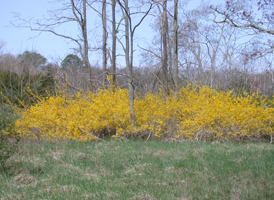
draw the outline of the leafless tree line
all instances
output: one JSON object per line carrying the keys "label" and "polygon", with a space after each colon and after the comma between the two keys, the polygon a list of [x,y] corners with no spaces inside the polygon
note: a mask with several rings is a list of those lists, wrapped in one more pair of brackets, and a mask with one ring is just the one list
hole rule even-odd
{"label": "leafless tree line", "polygon": [[[80,55],[83,65],[75,69],[64,69],[57,67],[55,71],[59,81],[66,82],[73,90],[86,89],[93,90],[113,84],[128,88],[132,122],[135,123],[134,111],[133,107],[135,93],[157,92],[159,87],[163,87],[167,95],[172,90],[176,90],[188,83],[193,83],[200,86],[207,85],[213,88],[226,89],[233,89],[237,92],[245,90],[252,92],[258,91],[265,95],[273,95],[274,85],[273,56],[273,22],[274,18],[273,13],[274,3],[269,0],[250,0],[238,1],[234,0],[224,1],[214,5],[204,3],[192,9],[188,9],[188,1],[180,0],[136,0],[132,1],[124,0],[63,0],[57,2],[61,7],[50,12],[49,18],[41,20],[25,19],[19,15],[15,15],[14,25],[20,27],[26,27],[39,32],[49,32],[55,35],[72,41],[77,45],[74,49],[75,54]],[[91,29],[88,22],[91,13],[96,13],[101,21],[101,40],[96,47],[91,46],[92,38],[89,34]],[[146,45],[136,45],[136,30],[140,28],[143,23],[149,23],[155,35],[151,41],[146,41]],[[67,23],[76,23],[79,33],[76,37],[59,33],[57,27]],[[102,58],[100,62],[90,64],[91,58],[95,50],[101,52]],[[136,48],[141,52],[138,65],[134,61]],[[120,63],[123,56],[125,65]]]}

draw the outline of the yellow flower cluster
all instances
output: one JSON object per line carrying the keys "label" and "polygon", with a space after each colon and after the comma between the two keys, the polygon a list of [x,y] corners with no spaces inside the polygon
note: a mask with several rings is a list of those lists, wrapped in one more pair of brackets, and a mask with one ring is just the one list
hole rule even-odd
{"label": "yellow flower cluster", "polygon": [[95,136],[102,130],[116,130],[115,137],[122,137],[126,134],[137,134],[145,136],[151,135],[155,137],[165,138],[166,137],[192,139],[228,140],[245,137],[256,137],[269,134],[271,131],[272,121],[274,121],[274,115],[273,102],[268,101],[258,94],[238,96],[232,94],[232,91],[228,92],[213,90],[206,86],[200,88],[190,85],[177,92],[166,96],[163,93],[155,94],[150,93],[143,97],[136,97],[135,102],[136,126],[132,126],[130,122],[130,113],[127,90],[117,88],[115,92],[111,89],[103,89],[96,93],[84,92],[80,92],[72,96],[63,93],[42,99],[36,104],[25,110],[20,114],[24,117],[17,121],[16,126],[18,130],[21,134],[31,138],[47,140],[64,139],[70,139],[82,141],[95,139]]}
{"label": "yellow flower cluster", "polygon": [[21,113],[22,118],[16,122],[16,126],[19,132],[23,135],[30,138],[42,140],[55,140],[70,139],[82,141],[95,139],[95,134],[104,129],[111,130],[115,129],[117,127],[126,127],[129,123],[129,117],[128,94],[126,90],[118,89],[115,93],[110,90],[102,89],[98,93],[84,92],[78,92],[77,94],[69,96],[66,92],[61,93],[42,99],[36,104]]}

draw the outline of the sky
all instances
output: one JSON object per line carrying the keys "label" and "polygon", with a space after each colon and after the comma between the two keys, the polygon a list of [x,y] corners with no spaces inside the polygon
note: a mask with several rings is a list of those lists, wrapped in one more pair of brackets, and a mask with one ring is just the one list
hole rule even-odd
{"label": "sky", "polygon": [[47,10],[51,7],[50,3],[46,0],[8,0],[0,0],[0,40],[5,42],[4,53],[10,53],[16,55],[20,54],[27,50],[30,51],[34,51],[38,52],[48,59],[52,60],[56,60],[61,59],[68,54],[73,52],[69,48],[71,45],[67,43],[65,39],[60,38],[49,33],[43,33],[39,35],[39,33],[31,31],[30,29],[13,27],[10,22],[14,20],[13,13],[20,13],[23,18],[35,17],[36,18],[41,18],[45,15],[47,15]]}
{"label": "sky", "polygon": [[[39,53],[45,57],[51,62],[56,62],[60,63],[69,53],[74,53],[71,47],[76,47],[72,43],[65,39],[61,38],[49,33],[45,33],[39,34],[38,32],[34,32],[29,29],[25,28],[19,28],[12,26],[11,22],[15,20],[14,13],[20,13],[22,17],[26,19],[33,17],[37,19],[40,19],[47,15],[48,10],[54,9],[54,5],[47,0],[0,0],[0,41],[4,42],[5,46],[1,51],[5,53],[10,53],[14,55],[20,54],[27,50],[30,51],[34,51]],[[92,27],[95,27],[90,34],[92,35],[94,40],[90,42],[90,46],[96,46],[101,39],[100,32],[96,29],[102,29],[98,17],[93,17],[97,14],[93,13],[94,16],[90,16],[87,20],[97,18],[97,21],[90,22]],[[151,22],[147,22],[142,24],[138,31],[136,35],[137,35],[141,42],[143,38],[152,38],[154,33],[153,33],[149,24]],[[60,31],[70,34],[76,34],[77,28],[63,27],[65,29]],[[196,6],[198,0],[190,0],[190,6]]]}

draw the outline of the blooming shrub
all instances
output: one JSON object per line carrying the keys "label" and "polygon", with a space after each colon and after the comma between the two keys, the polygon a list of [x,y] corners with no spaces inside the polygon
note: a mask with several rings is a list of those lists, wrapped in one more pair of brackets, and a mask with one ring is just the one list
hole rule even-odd
{"label": "blooming shrub", "polygon": [[62,139],[85,140],[90,140],[95,139],[95,134],[104,129],[111,130],[115,129],[117,127],[126,127],[129,123],[129,118],[128,95],[126,90],[118,89],[115,93],[110,90],[103,89],[97,93],[85,92],[80,92],[69,97],[65,92],[41,99],[37,104],[22,112],[22,119],[18,120],[16,125],[18,129],[18,131],[26,137],[33,139],[44,140],[58,140]]}
{"label": "blooming shrub", "polygon": [[116,130],[114,137],[123,137],[127,135],[152,136],[162,138],[171,138],[176,139],[183,138],[189,140],[193,139],[220,140],[232,140],[246,138],[252,138],[270,134],[273,118],[273,103],[258,94],[238,96],[234,95],[232,91],[227,92],[214,90],[206,86],[200,88],[189,85],[178,92],[165,96],[163,93],[155,94],[150,93],[143,97],[136,97],[135,102],[136,126],[132,126],[130,122],[130,113],[127,90],[118,88],[114,93],[112,90],[102,89],[98,93],[80,92],[74,95],[67,95],[66,92],[45,98],[41,99],[38,103],[23,111],[22,114],[23,118],[17,121],[16,126],[19,132],[26,137],[42,140],[68,139],[79,140],[93,140],[103,130],[109,132],[112,130]]}

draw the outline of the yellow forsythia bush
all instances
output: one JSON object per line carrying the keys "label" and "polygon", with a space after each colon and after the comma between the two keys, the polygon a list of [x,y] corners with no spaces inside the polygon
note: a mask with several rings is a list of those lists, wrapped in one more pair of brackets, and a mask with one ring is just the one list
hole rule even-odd
{"label": "yellow forsythia bush", "polygon": [[264,135],[268,135],[271,131],[271,124],[274,120],[273,103],[267,100],[258,94],[249,95],[245,94],[241,97],[237,97],[236,95],[232,95],[232,91],[226,92],[213,90],[206,86],[200,88],[189,85],[185,88],[182,88],[178,93],[174,93],[166,97],[162,94],[148,94],[146,97],[138,99],[135,103],[135,107],[137,119],[137,127],[142,130],[152,132],[155,136],[164,138],[169,137],[191,139],[202,139],[215,140],[213,139],[226,140],[239,139],[251,137],[258,137]]}
{"label": "yellow forsythia bush", "polygon": [[64,92],[42,99],[36,104],[21,113],[22,118],[16,122],[16,126],[19,132],[26,137],[42,140],[51,140],[70,139],[83,141],[84,140],[90,140],[95,139],[94,135],[103,129],[113,130],[117,127],[126,127],[129,123],[129,117],[128,94],[126,90],[118,89],[115,93],[110,90],[103,89],[97,93],[85,92],[80,92],[74,95],[69,96]]}
{"label": "yellow forsythia bush", "polygon": [[252,138],[270,134],[274,115],[273,102],[267,100],[258,94],[237,96],[231,92],[217,91],[206,86],[200,87],[189,85],[178,92],[165,96],[163,93],[155,94],[150,93],[143,97],[136,97],[135,102],[136,126],[133,127],[130,122],[130,113],[127,90],[118,88],[114,92],[110,89],[103,89],[96,93],[84,92],[80,92],[74,95],[67,95],[66,92],[42,99],[36,104],[25,110],[20,114],[24,117],[16,121],[16,126],[19,132],[23,135],[30,138],[43,140],[70,139],[82,141],[95,139],[95,135],[102,130],[116,130],[115,137],[122,137],[126,135],[135,134],[146,136],[150,135],[161,138],[207,139],[230,140],[245,138]]}

